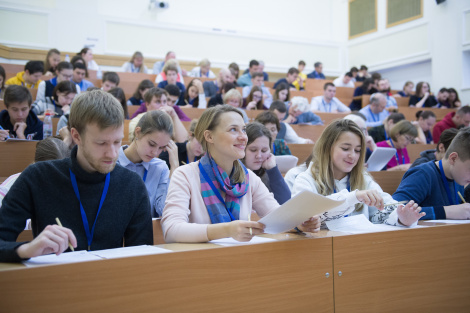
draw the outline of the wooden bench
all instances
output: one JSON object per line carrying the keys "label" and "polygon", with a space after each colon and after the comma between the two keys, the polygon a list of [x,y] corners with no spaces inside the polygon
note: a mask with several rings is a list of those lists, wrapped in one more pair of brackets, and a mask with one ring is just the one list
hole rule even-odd
{"label": "wooden bench", "polygon": [[333,113],[319,112],[315,112],[315,114],[319,116],[322,120],[324,124],[325,125],[327,126],[328,125],[333,121],[337,119],[341,119],[350,113]]}
{"label": "wooden bench", "polygon": [[33,141],[8,141],[4,142],[0,142],[0,177],[7,177],[17,173],[21,172],[29,165],[34,162],[34,158],[36,149],[37,142]]}
{"label": "wooden bench", "polygon": [[439,121],[443,119],[447,114],[452,112],[456,112],[457,109],[452,109],[444,108],[446,109],[434,108],[427,108],[405,107],[399,107],[397,112],[403,113],[406,119],[410,121],[415,121],[416,119],[416,113],[419,111],[432,111],[436,116],[436,120]]}
{"label": "wooden bench", "polygon": [[288,144],[288,146],[293,156],[295,156],[299,159],[297,165],[300,165],[305,162],[308,157],[310,156],[313,151],[314,144],[294,144],[290,143],[292,144]]}
{"label": "wooden bench", "polygon": [[313,79],[308,78],[305,83],[305,90],[310,91],[323,91],[324,85],[328,82],[333,83],[333,81],[331,80]]}
{"label": "wooden bench", "polygon": [[411,144],[407,146],[407,151],[410,159],[410,163],[413,163],[416,159],[420,157],[420,153],[423,151],[433,149],[435,149],[437,144]]}
{"label": "wooden bench", "polygon": [[389,193],[391,196],[396,191],[400,183],[405,172],[406,171],[379,171],[375,172],[369,172],[377,183],[378,183],[383,190],[383,191]]}
{"label": "wooden bench", "polygon": [[326,126],[320,125],[312,125],[298,124],[296,125],[292,124],[290,125],[298,135],[299,136],[305,138],[310,139],[316,142],[322,133]]}

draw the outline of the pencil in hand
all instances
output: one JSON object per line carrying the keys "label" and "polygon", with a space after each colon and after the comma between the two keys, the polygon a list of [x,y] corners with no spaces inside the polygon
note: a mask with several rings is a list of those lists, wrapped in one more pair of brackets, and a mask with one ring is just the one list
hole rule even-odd
{"label": "pencil in hand", "polygon": [[[248,216],[248,221],[251,222],[251,214],[249,211]],[[253,235],[252,232],[252,228],[250,227],[249,229],[251,237]]]}
{"label": "pencil in hand", "polygon": [[[59,226],[62,227],[63,227],[58,217],[56,217],[56,221]],[[69,240],[68,245],[72,252],[74,252],[74,249]]]}
{"label": "pencil in hand", "polygon": [[462,203],[466,203],[465,199],[463,197],[460,192],[459,190],[458,192],[457,192],[462,202]]}

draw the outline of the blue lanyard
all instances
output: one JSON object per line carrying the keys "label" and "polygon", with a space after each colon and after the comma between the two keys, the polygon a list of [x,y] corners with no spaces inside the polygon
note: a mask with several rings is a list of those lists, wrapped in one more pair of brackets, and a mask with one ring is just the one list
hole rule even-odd
{"label": "blue lanyard", "polygon": [[324,100],[322,98],[322,103],[324,107],[325,111],[326,112],[331,113],[332,105],[330,100],[329,107],[329,111],[327,111],[326,104]]}
{"label": "blue lanyard", "polygon": [[274,143],[273,142],[273,148],[272,150],[273,152],[272,151],[273,155],[276,155],[276,147]]}
{"label": "blue lanyard", "polygon": [[[204,75],[207,77],[209,77],[209,71],[206,71],[208,72]],[[200,77],[203,77],[202,71],[200,69]]]}
{"label": "blue lanyard", "polygon": [[389,140],[389,138],[385,129],[384,127],[384,130],[385,140]]}
{"label": "blue lanyard", "polygon": [[211,188],[214,192],[217,197],[224,205],[232,221],[236,220],[229,209],[227,208],[226,204],[219,191],[214,185],[212,181],[208,175],[205,171],[201,163],[199,161],[199,168],[204,178],[209,184]]}
{"label": "blue lanyard", "polygon": [[450,205],[455,205],[459,204],[458,199],[459,199],[458,196],[457,185],[454,180],[454,185],[455,203],[453,200],[451,196],[450,187],[447,179],[444,172],[442,164],[442,160],[440,160],[439,163],[439,167],[441,175],[442,180],[446,190],[447,195],[449,202]]}
{"label": "blue lanyard", "polygon": [[90,230],[89,225],[86,214],[81,202],[77,183],[76,178],[71,169],[69,169],[70,173],[71,180],[72,186],[80,204],[81,215],[87,239],[88,245],[88,251],[92,250],[91,249],[91,245],[93,238],[94,231],[97,219],[105,199],[108,191],[110,180],[110,173],[107,173],[104,187],[101,198],[98,210],[91,231]]}
{"label": "blue lanyard", "polygon": [[137,68],[135,68],[134,64],[131,63],[131,72],[133,73],[137,73]]}
{"label": "blue lanyard", "polygon": [[[397,165],[401,164],[399,163],[398,148],[395,156],[397,163]],[[401,155],[402,153],[402,164],[405,164],[405,157],[402,151]],[[394,149],[394,143],[393,145],[392,139],[389,139],[389,141],[391,144]]]}
{"label": "blue lanyard", "polygon": [[[348,192],[350,192],[350,188],[351,190],[350,185],[350,177],[348,174],[347,187]],[[337,193],[336,188],[334,185],[334,193]]]}
{"label": "blue lanyard", "polygon": [[375,115],[376,114],[372,112],[369,106],[369,110],[372,118],[374,122],[378,122],[380,121],[380,117]]}
{"label": "blue lanyard", "polygon": [[144,168],[144,173],[143,178],[144,184],[145,182],[147,177],[148,171],[148,170]]}

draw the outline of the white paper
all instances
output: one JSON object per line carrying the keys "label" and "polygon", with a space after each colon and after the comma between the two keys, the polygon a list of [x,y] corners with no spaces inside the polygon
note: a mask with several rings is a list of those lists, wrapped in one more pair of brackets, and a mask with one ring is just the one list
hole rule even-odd
{"label": "white paper", "polygon": [[346,232],[348,233],[357,234],[374,232],[393,231],[398,230],[406,228],[404,227],[387,225],[383,224],[374,224],[369,221],[364,214],[360,214],[356,215],[337,219],[325,222],[329,230],[334,231]]}
{"label": "white paper", "polygon": [[88,251],[82,250],[84,251],[67,252],[59,255],[51,254],[34,257],[28,260],[23,262],[27,267],[31,267],[49,264],[63,264],[81,262],[90,261],[101,260],[101,258],[92,254],[87,252]]}
{"label": "white paper", "polygon": [[263,243],[276,241],[275,239],[262,237],[256,236],[255,236],[248,242],[239,242],[232,238],[225,238],[209,241],[209,243],[212,243],[224,246],[248,245],[253,244],[258,244]]}
{"label": "white paper", "polygon": [[389,162],[391,158],[395,155],[397,150],[395,148],[377,147],[376,148],[373,152],[369,158],[367,162],[367,170],[370,171],[381,171],[384,166]]}
{"label": "white paper", "polygon": [[119,248],[91,251],[89,253],[101,258],[108,259],[127,257],[139,256],[166,253],[172,252],[172,251],[165,249],[157,247],[146,245],[142,245],[140,246],[135,246]]}
{"label": "white paper", "polygon": [[470,220],[423,220],[423,222],[428,222],[441,223],[458,224],[465,224],[470,223]]}
{"label": "white paper", "polygon": [[298,158],[292,155],[277,155],[275,157],[278,168],[281,173],[285,173],[297,165],[298,159]]}
{"label": "white paper", "polygon": [[267,233],[274,234],[288,231],[301,224],[313,216],[318,215],[337,207],[345,202],[345,200],[340,201],[332,200],[323,196],[308,191],[304,191],[299,194],[282,205],[275,210],[259,220],[258,222],[266,225],[264,232]]}

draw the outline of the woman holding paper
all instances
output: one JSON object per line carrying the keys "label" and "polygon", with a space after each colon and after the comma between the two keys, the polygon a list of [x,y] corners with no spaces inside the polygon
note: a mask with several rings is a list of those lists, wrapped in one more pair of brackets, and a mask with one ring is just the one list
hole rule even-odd
{"label": "woman holding paper", "polygon": [[[170,183],[162,220],[163,233],[166,242],[205,242],[216,239],[231,237],[239,241],[249,241],[255,235],[263,233],[264,225],[257,222],[248,221],[253,208],[261,218],[280,206],[257,175],[246,168],[239,160],[245,156],[245,150],[248,140],[242,114],[236,109],[227,105],[221,105],[205,110],[200,119],[195,130],[195,137],[202,145],[206,154],[198,161],[179,167],[173,174]],[[318,217],[313,217],[297,227],[302,231],[315,232],[319,230],[320,222]]]}
{"label": "woman holding paper", "polygon": [[365,139],[363,133],[356,123],[350,120],[343,119],[332,122],[324,131],[314,147],[312,161],[307,170],[296,177],[292,192],[293,197],[305,189],[320,194],[335,200],[346,200],[343,205],[321,215],[322,223],[350,215],[363,214],[373,223],[385,223],[391,225],[403,225],[410,226],[417,222],[425,214],[420,212],[421,208],[411,201],[405,206],[388,206],[384,208],[384,204],[396,202],[390,195],[384,192],[381,188],[364,169],[365,147]]}
{"label": "woman holding paper", "polygon": [[258,176],[259,176],[269,191],[273,193],[274,197],[279,204],[283,204],[291,198],[291,192],[276,164],[276,158],[272,152],[271,154],[272,140],[270,131],[261,123],[254,122],[247,125],[246,128],[246,132],[248,139],[245,154],[245,156],[242,161],[246,167],[254,172]]}

